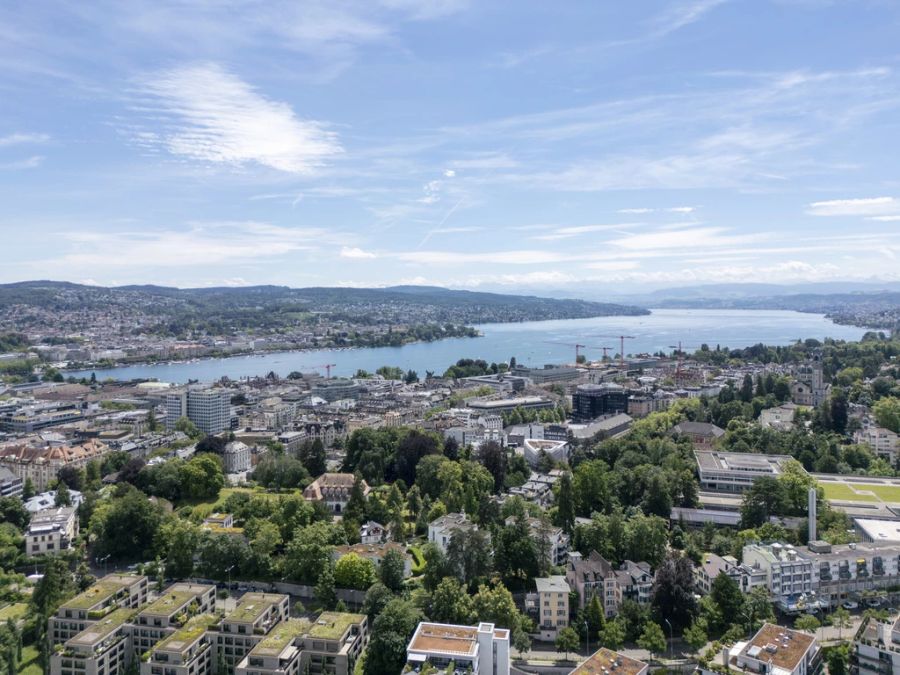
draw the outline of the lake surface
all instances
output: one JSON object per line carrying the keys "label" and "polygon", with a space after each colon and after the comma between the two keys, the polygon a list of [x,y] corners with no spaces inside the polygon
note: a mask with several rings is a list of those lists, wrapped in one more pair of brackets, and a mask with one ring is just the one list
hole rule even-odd
{"label": "lake surface", "polygon": [[596,318],[479,325],[483,338],[459,338],[394,347],[295,351],[184,362],[126,366],[66,373],[80,378],[94,372],[101,379],[112,377],[117,379],[154,378],[164,382],[181,383],[189,380],[212,381],[226,375],[232,379],[264,375],[272,371],[284,377],[292,371],[326,371],[322,364],[337,364],[332,369],[332,376],[352,376],[359,368],[372,372],[382,365],[413,369],[422,377],[427,369],[439,373],[461,358],[480,358],[490,362],[508,361],[514,355],[520,364],[535,366],[551,363],[565,363],[574,361],[574,347],[563,343],[580,343],[588,346],[583,351],[589,359],[601,358],[603,346],[611,347],[610,356],[619,352],[619,339],[605,336],[632,335],[625,343],[625,354],[664,351],[669,352],[680,340],[685,350],[692,351],[702,345],[739,348],[758,343],[782,345],[806,338],[859,340],[867,329],[834,324],[823,315],[774,310],[704,310],[662,309],[645,316]]}

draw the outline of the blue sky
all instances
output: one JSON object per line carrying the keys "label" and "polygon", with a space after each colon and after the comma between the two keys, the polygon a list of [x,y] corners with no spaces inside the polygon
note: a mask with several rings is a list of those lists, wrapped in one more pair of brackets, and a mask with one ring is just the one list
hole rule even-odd
{"label": "blue sky", "polygon": [[279,2],[275,0],[11,2],[0,5],[0,229],[4,240],[0,281],[46,278],[104,284],[149,283],[190,286],[272,283],[295,286],[418,283],[505,290],[634,288],[737,281],[789,282],[900,278],[900,6],[894,0],[596,0],[584,1],[348,0]]}

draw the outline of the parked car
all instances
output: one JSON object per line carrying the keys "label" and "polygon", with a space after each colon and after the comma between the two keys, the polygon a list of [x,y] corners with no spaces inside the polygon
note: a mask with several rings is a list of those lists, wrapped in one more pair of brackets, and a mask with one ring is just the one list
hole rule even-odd
{"label": "parked car", "polygon": [[866,600],[866,604],[870,607],[876,607],[880,606],[882,602],[880,598],[870,598]]}
{"label": "parked car", "polygon": [[851,610],[856,610],[859,606],[857,602],[848,600],[848,601],[843,602],[841,606],[846,610],[850,611]]}

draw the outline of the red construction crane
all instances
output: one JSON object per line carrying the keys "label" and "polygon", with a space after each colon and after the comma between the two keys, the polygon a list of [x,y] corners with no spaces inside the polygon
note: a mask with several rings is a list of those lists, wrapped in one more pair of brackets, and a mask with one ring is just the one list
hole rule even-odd
{"label": "red construction crane", "polygon": [[327,375],[326,379],[331,379],[331,368],[338,364],[321,364],[312,367],[317,368],[325,368]]}
{"label": "red construction crane", "polygon": [[620,340],[620,367],[624,369],[625,367],[625,362],[624,358],[625,354],[624,349],[624,343],[625,339],[635,339],[637,336],[629,335],[596,335],[591,337],[612,338],[616,338]]}

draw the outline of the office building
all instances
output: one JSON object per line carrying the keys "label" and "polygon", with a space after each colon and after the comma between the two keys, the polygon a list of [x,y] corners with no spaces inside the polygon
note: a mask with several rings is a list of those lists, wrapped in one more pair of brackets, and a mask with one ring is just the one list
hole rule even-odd
{"label": "office building", "polygon": [[23,479],[15,474],[4,466],[0,466],[0,497],[18,497],[22,494],[24,483]]}
{"label": "office building", "polygon": [[438,669],[446,669],[452,662],[456,669],[476,675],[510,675],[509,633],[507,629],[496,628],[490,623],[481,623],[476,627],[420,622],[407,647],[407,660],[410,670],[420,670],[426,664]]}
{"label": "office building", "polygon": [[612,383],[604,383],[600,384],[587,384],[579,385],[573,395],[573,421],[586,422],[602,416],[627,412],[629,393],[622,386]]}
{"label": "office building", "polygon": [[750,488],[755,480],[762,476],[778,477],[786,463],[794,459],[788,455],[768,455],[749,453],[710,451],[697,450],[695,454],[697,461],[701,489],[716,492],[741,493]]}
{"label": "office building", "polygon": [[177,422],[181,417],[186,417],[201,431],[206,434],[216,434],[230,428],[230,391],[220,388],[189,388],[168,392],[165,397],[166,411],[166,425],[168,430],[174,429]]}

